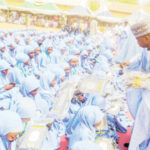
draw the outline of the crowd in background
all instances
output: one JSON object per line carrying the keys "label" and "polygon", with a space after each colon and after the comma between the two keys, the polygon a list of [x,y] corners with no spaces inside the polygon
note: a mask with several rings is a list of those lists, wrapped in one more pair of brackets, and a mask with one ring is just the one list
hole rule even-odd
{"label": "crowd in background", "polygon": [[[0,34],[0,107],[0,150],[8,150],[11,146],[11,150],[15,150],[16,146],[15,141],[16,137],[21,136],[29,127],[31,120],[40,120],[48,117],[50,111],[52,110],[55,99],[63,82],[73,79],[78,76],[93,75],[103,79],[109,74],[112,67],[117,64],[123,68],[127,64],[122,62],[131,62],[130,69],[138,69],[139,64],[136,67],[132,59],[135,55],[135,53],[143,53],[143,49],[138,44],[128,25],[123,26],[117,26],[104,32],[98,32],[94,35],[84,34],[80,31],[76,32],[71,32],[61,31],[57,33],[47,31],[45,32],[40,32],[33,29],[26,30],[6,31],[8,32],[1,31]],[[128,107],[126,103],[126,98],[119,99],[124,105],[122,110],[115,116],[106,112],[111,106],[112,102],[107,100],[107,95],[81,93],[79,101],[72,99],[68,112],[63,120],[54,120],[50,129],[47,134],[47,138],[43,142],[41,150],[55,150],[59,148],[60,141],[60,137],[66,134],[69,141],[68,150],[100,150],[104,148],[95,143],[97,138],[105,135],[108,139],[112,139],[112,143],[111,148],[120,149],[118,143],[119,136],[117,135],[117,131],[125,133],[128,126],[132,126],[133,122],[129,120],[126,114]],[[110,84],[104,89],[110,91],[115,88],[115,94],[125,94],[126,92],[121,80],[122,71],[120,67],[120,70],[114,70]],[[135,145],[135,149],[141,147],[145,148],[148,144],[147,137],[142,139],[139,143],[132,142],[131,146]],[[106,117],[108,129],[102,134],[99,133],[100,129],[99,128],[105,115]],[[134,104],[132,110],[135,108],[134,116],[138,109]],[[127,97],[129,98],[133,98],[133,93]],[[133,131],[135,135],[138,131]],[[147,63],[144,67],[148,68]]]}

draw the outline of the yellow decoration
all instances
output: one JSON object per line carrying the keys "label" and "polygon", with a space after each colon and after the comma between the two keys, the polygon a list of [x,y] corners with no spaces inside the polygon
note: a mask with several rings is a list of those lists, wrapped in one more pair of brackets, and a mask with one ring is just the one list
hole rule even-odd
{"label": "yellow decoration", "polygon": [[98,10],[100,7],[100,1],[98,0],[90,0],[89,2],[89,6],[90,10],[94,12]]}
{"label": "yellow decoration", "polygon": [[103,33],[104,29],[104,26],[100,26],[99,28],[101,32],[102,31]]}
{"label": "yellow decoration", "polygon": [[100,92],[102,83],[102,82],[101,80],[98,90],[98,92]]}
{"label": "yellow decoration", "polygon": [[32,142],[31,142],[27,145],[31,148],[35,147],[34,146],[34,143]]}
{"label": "yellow decoration", "polygon": [[24,0],[5,0],[8,5],[13,6],[20,6],[26,1]]}
{"label": "yellow decoration", "polygon": [[56,6],[63,11],[67,11],[73,9],[74,7],[75,6],[62,5],[57,4]]}
{"label": "yellow decoration", "polygon": [[142,79],[141,81],[141,79],[139,75],[134,79],[134,84],[133,82],[132,87],[140,87]]}

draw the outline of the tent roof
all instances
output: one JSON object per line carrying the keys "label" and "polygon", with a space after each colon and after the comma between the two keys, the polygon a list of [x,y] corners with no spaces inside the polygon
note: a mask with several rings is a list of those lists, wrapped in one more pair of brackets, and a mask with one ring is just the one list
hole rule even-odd
{"label": "tent roof", "polygon": [[59,11],[59,10],[55,4],[51,3],[46,3],[39,5],[35,3],[27,1],[26,1],[20,6],[28,9],[36,9],[39,10],[37,9],[41,10],[52,11]]}
{"label": "tent roof", "polygon": [[82,6],[77,6],[67,12],[70,14],[73,15],[91,15],[91,13],[89,9]]}
{"label": "tent roof", "polygon": [[106,17],[114,17],[109,10],[105,10],[103,11],[99,11],[96,16],[99,17],[103,17],[101,16]]}
{"label": "tent roof", "polygon": [[0,8],[5,9],[9,8],[8,7],[7,2],[6,4],[5,0],[0,0]]}
{"label": "tent roof", "polygon": [[141,20],[145,18],[150,18],[150,15],[145,12],[141,9],[139,10],[138,10],[125,19],[126,20],[131,24],[133,24],[139,20]]}

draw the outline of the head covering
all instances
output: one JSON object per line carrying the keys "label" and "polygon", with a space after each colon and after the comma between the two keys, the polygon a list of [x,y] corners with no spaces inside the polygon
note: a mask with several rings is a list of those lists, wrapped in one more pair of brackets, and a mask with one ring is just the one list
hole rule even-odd
{"label": "head covering", "polygon": [[50,90],[50,84],[55,77],[55,74],[51,72],[47,71],[46,72],[45,71],[43,75],[42,73],[42,76],[40,78],[40,84],[42,89],[46,90]]}
{"label": "head covering", "polygon": [[20,132],[22,129],[22,122],[19,115],[17,113],[7,110],[3,111],[0,111],[0,135],[3,136],[4,136],[10,132]]}
{"label": "head covering", "polygon": [[106,101],[104,97],[99,94],[93,94],[95,95],[91,95],[88,100],[88,103],[91,105],[97,106],[102,109],[104,109],[106,104]]}
{"label": "head covering", "polygon": [[100,122],[103,118],[104,114],[100,111],[99,107],[95,106],[84,106],[86,107],[82,107],[72,120],[70,125],[68,129],[67,127],[67,131],[70,135],[71,132],[71,135],[69,137],[69,148],[71,148],[74,143],[78,141],[85,140],[91,141],[94,137],[95,130],[94,125]]}
{"label": "head covering", "polygon": [[74,55],[70,55],[69,57],[69,61],[73,59],[79,60],[79,58],[78,57]]}
{"label": "head covering", "polygon": [[84,51],[82,51],[81,55],[83,56],[84,55],[88,55],[88,53],[85,49]]}
{"label": "head covering", "polygon": [[33,47],[28,45],[29,46],[26,46],[24,53],[28,55],[30,53],[35,50],[34,49]]}
{"label": "head covering", "polygon": [[18,104],[16,112],[20,115],[21,118],[31,118],[35,117],[36,110],[36,106],[33,100],[27,97],[22,98],[24,97],[22,97],[20,101],[19,99],[19,104]]}
{"label": "head covering", "polygon": [[82,126],[81,127],[85,126],[91,130],[91,131],[95,128],[92,126],[100,122],[102,119],[104,115],[100,110],[98,106],[95,106],[90,105],[82,107],[72,120],[72,124],[71,122],[70,126],[66,127],[68,128],[67,131],[67,132],[70,131],[68,132],[72,131],[71,132],[78,126]]}
{"label": "head covering", "polygon": [[25,78],[22,84],[22,86],[20,90],[24,97],[25,96],[29,96],[29,93],[34,90],[40,87],[39,82],[34,76],[27,76],[29,77]]}
{"label": "head covering", "polygon": [[29,60],[29,56],[23,53],[19,53],[19,55],[18,53],[16,57],[17,63],[24,63],[28,61]]}
{"label": "head covering", "polygon": [[5,47],[4,43],[0,43],[0,48],[1,50],[4,46]]}
{"label": "head covering", "polygon": [[150,19],[145,19],[141,20],[135,24],[131,26],[131,29],[136,38],[146,35],[150,33],[150,22],[149,24],[150,20]]}
{"label": "head covering", "polygon": [[103,54],[103,56],[104,56],[109,60],[113,58],[113,54],[112,51],[106,50],[105,50]]}
{"label": "head covering", "polygon": [[5,70],[10,68],[10,65],[4,60],[0,60],[0,71]]}
{"label": "head covering", "polygon": [[74,143],[70,150],[102,150],[100,146],[97,144],[90,141],[78,141],[80,142],[76,142],[75,145]]}

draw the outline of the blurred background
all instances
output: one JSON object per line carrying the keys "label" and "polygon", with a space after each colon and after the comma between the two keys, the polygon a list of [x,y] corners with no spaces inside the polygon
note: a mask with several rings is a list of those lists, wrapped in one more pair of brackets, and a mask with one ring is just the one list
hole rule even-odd
{"label": "blurred background", "polygon": [[117,24],[121,24],[127,21],[131,24],[135,22],[138,19],[142,18],[143,15],[149,17],[150,15],[150,0],[81,0],[26,0],[0,0],[0,25],[1,29],[8,29],[11,23],[11,28],[26,27],[33,27],[44,30],[48,28],[53,29],[51,30],[57,31],[67,25],[74,27],[78,25],[82,31],[85,27],[89,25],[92,19],[96,20],[98,24],[98,28],[103,31],[106,28],[117,25]]}

